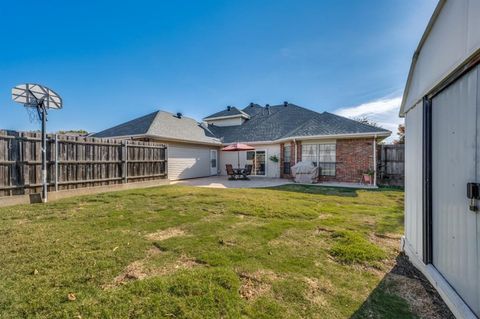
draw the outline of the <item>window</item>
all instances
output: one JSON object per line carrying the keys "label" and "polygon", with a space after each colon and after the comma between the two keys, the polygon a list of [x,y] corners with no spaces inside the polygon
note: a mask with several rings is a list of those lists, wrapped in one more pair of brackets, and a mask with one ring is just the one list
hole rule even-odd
{"label": "window", "polygon": [[289,144],[284,146],[283,161],[283,173],[286,174],[291,174],[291,162],[290,164],[291,156],[291,145]]}
{"label": "window", "polygon": [[303,144],[302,147],[302,161],[308,161],[312,162],[316,167],[317,165],[317,155],[318,145],[314,144]]}
{"label": "window", "polygon": [[302,161],[311,161],[315,166],[319,166],[321,170],[320,174],[324,176],[335,176],[336,166],[336,144],[333,143],[329,144],[302,144]]}

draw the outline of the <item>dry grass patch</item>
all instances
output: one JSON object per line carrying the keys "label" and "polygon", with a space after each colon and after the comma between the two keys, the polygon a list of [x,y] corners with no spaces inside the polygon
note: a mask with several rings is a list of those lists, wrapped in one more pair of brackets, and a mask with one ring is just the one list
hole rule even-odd
{"label": "dry grass patch", "polygon": [[183,236],[185,235],[185,231],[179,228],[171,227],[173,228],[169,228],[145,235],[148,240],[157,241],[161,241],[174,237]]}
{"label": "dry grass patch", "polygon": [[154,247],[149,249],[145,258],[132,262],[116,277],[114,279],[112,283],[103,286],[104,289],[110,289],[134,280],[141,280],[152,277],[168,275],[182,269],[190,269],[204,264],[195,259],[183,254],[173,262],[169,263],[162,267],[155,267],[148,264],[151,258],[161,253],[160,249]]}
{"label": "dry grass patch", "polygon": [[430,295],[419,280],[414,279],[404,276],[392,273],[390,273],[385,278],[387,288],[386,291],[396,295],[406,300],[414,312],[422,318],[432,318],[430,319],[440,318]]}
{"label": "dry grass patch", "polygon": [[261,296],[265,295],[271,291],[271,287],[272,281],[277,280],[278,277],[273,271],[260,270],[253,273],[241,272],[239,276],[241,280],[241,286],[239,292],[242,297],[247,300],[254,300]]}
{"label": "dry grass patch", "polygon": [[328,302],[327,301],[326,296],[332,293],[334,289],[333,284],[328,280],[324,278],[322,279],[313,278],[305,277],[304,280],[307,286],[306,298],[311,302],[317,305],[322,306],[326,306]]}

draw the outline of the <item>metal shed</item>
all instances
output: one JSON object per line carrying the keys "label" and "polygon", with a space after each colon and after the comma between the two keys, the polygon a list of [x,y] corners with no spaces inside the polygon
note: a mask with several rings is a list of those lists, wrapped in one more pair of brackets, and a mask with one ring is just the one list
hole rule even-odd
{"label": "metal shed", "polygon": [[[475,318],[480,316],[480,212],[480,194],[476,192],[480,179],[480,0],[440,0],[414,55],[403,98],[400,115],[405,117],[406,126],[405,191],[405,234],[402,244],[411,261],[421,270],[437,289],[454,314],[460,318]],[[469,184],[471,192],[466,192]]]}

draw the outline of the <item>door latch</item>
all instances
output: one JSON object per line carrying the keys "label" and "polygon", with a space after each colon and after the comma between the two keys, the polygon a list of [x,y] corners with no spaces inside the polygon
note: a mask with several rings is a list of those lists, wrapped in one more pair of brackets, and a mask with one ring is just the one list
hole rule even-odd
{"label": "door latch", "polygon": [[467,183],[467,198],[471,200],[470,201],[469,209],[474,212],[478,212],[479,210],[478,205],[477,207],[477,202],[480,198],[480,183]]}

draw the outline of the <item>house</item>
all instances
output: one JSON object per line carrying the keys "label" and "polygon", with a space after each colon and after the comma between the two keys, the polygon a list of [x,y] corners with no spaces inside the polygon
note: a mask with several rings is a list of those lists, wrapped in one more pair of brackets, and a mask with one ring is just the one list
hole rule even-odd
{"label": "house", "polygon": [[220,174],[226,175],[225,164],[237,164],[237,152],[220,152],[221,147],[236,142],[246,143],[256,148],[254,150],[240,153],[240,167],[249,164],[253,165],[253,175],[270,177],[287,178],[291,176],[291,167],[298,161],[311,161],[321,168],[321,181],[353,182],[358,184],[363,173],[370,170],[374,171],[376,146],[377,142],[389,136],[391,132],[387,130],[362,123],[326,112],[319,113],[284,101],[282,105],[262,106],[252,103],[241,109],[229,106],[223,110],[205,117],[202,123],[181,115],[160,111],[133,120],[95,134],[94,137],[126,138],[162,142],[168,144],[168,173],[170,179],[186,179]]}
{"label": "house", "polygon": [[404,250],[414,264],[421,270],[437,289],[457,318],[475,318],[480,315],[480,224],[478,184],[472,184],[480,182],[480,65],[480,0],[440,0],[414,55],[403,98],[400,115],[405,117],[406,127],[405,235],[403,241]]}

